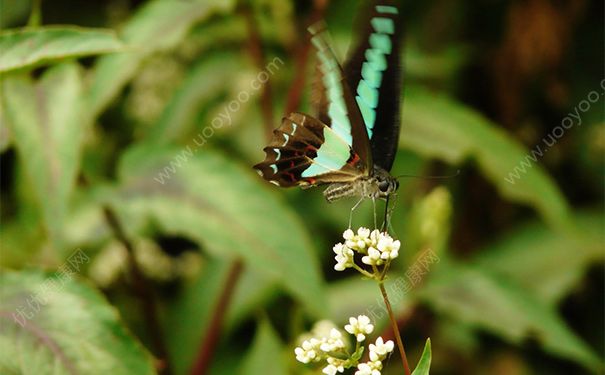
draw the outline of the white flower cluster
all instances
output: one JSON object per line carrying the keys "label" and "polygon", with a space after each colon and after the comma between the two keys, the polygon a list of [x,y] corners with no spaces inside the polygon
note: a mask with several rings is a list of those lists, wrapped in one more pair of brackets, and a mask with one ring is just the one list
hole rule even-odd
{"label": "white flower cluster", "polygon": [[354,266],[354,258],[355,252],[363,255],[361,261],[367,265],[379,266],[390,260],[397,258],[401,244],[399,240],[394,240],[388,233],[377,230],[370,231],[368,228],[360,227],[356,234],[349,228],[343,233],[344,243],[338,243],[333,248],[335,255],[336,264],[334,270],[341,271]]}
{"label": "white flower cluster", "polygon": [[374,326],[370,323],[370,319],[365,315],[361,315],[356,318],[352,317],[349,319],[349,323],[344,327],[347,332],[355,336],[358,342],[363,342],[367,336],[364,336],[373,332]]}
{"label": "white flower cluster", "polygon": [[346,348],[346,346],[342,338],[342,334],[337,328],[332,328],[327,337],[322,337],[320,336],[311,338],[302,342],[301,346],[295,349],[296,359],[300,362],[304,363],[317,362],[324,358],[326,354],[333,352],[337,352]]}
{"label": "white flower cluster", "polygon": [[386,342],[383,341],[382,337],[378,337],[375,344],[369,344],[369,355],[370,361],[364,363],[360,363],[357,367],[358,370],[355,373],[355,375],[381,375],[382,365],[382,361],[387,357],[388,353],[392,352],[394,348],[394,344],[393,341],[389,340]]}
{"label": "white flower cluster", "polygon": [[343,373],[346,368],[357,367],[356,375],[381,375],[382,362],[393,349],[393,342],[389,340],[385,343],[380,336],[375,343],[368,346],[370,361],[359,364],[358,359],[361,355],[363,348],[359,346],[374,329],[369,318],[364,315],[349,318],[349,323],[344,327],[345,331],[355,336],[357,343],[356,353],[349,353],[341,331],[335,328],[331,323],[324,321],[318,322],[312,331],[313,337],[309,337],[303,341],[300,347],[295,348],[296,359],[303,363],[316,363],[324,360],[327,364],[323,369],[323,373],[327,375],[335,375],[339,373]]}

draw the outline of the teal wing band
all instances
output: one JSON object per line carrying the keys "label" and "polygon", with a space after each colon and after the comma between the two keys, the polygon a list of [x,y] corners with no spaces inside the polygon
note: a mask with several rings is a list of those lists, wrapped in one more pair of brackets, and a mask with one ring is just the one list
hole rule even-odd
{"label": "teal wing band", "polygon": [[392,18],[383,17],[379,14],[397,14],[397,8],[390,6],[383,5],[375,7],[378,14],[370,20],[373,30],[369,37],[369,48],[365,53],[365,60],[362,65],[361,70],[361,78],[356,89],[356,100],[363,118],[369,138],[372,137],[376,119],[376,111],[378,104],[378,98],[380,86],[382,82],[383,74],[387,67],[386,56],[391,53],[393,48],[391,38],[395,31],[395,26]]}
{"label": "teal wing band", "polygon": [[313,160],[313,164],[300,175],[303,177],[311,177],[339,170],[345,166],[351,155],[351,149],[344,139],[341,138],[333,128],[325,126],[323,129],[324,142],[317,152],[317,156]]}
{"label": "teal wing band", "polygon": [[342,84],[344,80],[341,69],[332,51],[326,35],[319,27],[313,26],[308,29],[313,36],[311,40],[317,51],[323,84],[326,90],[328,105],[328,114],[331,120],[331,126],[335,133],[351,147],[353,143],[352,134],[352,125],[349,118],[347,108],[343,94]]}

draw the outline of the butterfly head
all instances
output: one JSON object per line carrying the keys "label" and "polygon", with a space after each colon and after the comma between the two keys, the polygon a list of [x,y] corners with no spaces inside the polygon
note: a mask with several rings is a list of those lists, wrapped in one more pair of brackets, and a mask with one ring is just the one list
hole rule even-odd
{"label": "butterfly head", "polygon": [[399,184],[398,180],[395,179],[390,176],[388,176],[388,178],[383,179],[377,178],[377,181],[378,193],[380,197],[386,197],[392,194],[398,190]]}
{"label": "butterfly head", "polygon": [[386,198],[396,192],[399,187],[399,181],[388,173],[387,171],[379,167],[375,166],[374,171],[372,178],[374,179],[373,184],[375,188],[374,197],[379,198]]}

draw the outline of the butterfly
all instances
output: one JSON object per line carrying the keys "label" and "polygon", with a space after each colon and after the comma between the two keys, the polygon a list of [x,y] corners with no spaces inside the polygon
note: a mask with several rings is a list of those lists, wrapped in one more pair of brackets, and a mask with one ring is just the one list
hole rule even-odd
{"label": "butterfly", "polygon": [[399,8],[391,5],[375,5],[369,14],[369,22],[362,34],[361,42],[354,51],[343,70],[331,48],[325,24],[321,23],[309,27],[312,43],[316,50],[319,72],[320,94],[317,99],[320,109],[317,117],[297,112],[288,114],[274,132],[269,145],[264,148],[266,156],[264,161],[254,166],[262,177],[271,183],[283,187],[300,186],[304,188],[329,184],[324,193],[325,198],[330,202],[346,197],[357,196],[374,199],[381,198],[387,200],[399,187],[398,181],[390,173],[397,149],[399,135],[400,87],[399,39],[401,28],[398,19]]}

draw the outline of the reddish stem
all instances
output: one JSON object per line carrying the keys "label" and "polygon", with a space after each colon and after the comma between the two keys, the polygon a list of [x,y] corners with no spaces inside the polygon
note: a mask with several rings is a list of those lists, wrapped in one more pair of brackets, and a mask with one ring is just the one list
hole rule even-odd
{"label": "reddish stem", "polygon": [[191,375],[201,375],[206,374],[210,366],[215,349],[219,340],[223,321],[237,282],[241,274],[243,267],[242,261],[238,259],[234,261],[229,271],[225,285],[214,311],[208,326],[208,331],[199,348],[197,357],[193,366],[190,372]]}
{"label": "reddish stem", "polygon": [[[241,12],[245,19],[249,37],[249,48],[250,54],[258,70],[263,71],[266,69],[265,64],[265,58],[262,46],[262,42],[256,21],[255,22],[253,11],[249,5],[245,5],[241,8]],[[260,101],[261,111],[263,118],[266,138],[269,140],[271,137],[274,125],[273,120],[273,107],[271,91],[271,83],[268,79],[262,88]]]}
{"label": "reddish stem", "polygon": [[398,324],[394,314],[383,282],[379,282],[379,286],[389,317],[391,323],[397,346],[399,350],[403,365],[404,369],[406,375],[411,375],[411,373],[408,362],[404,347],[399,330]]}

